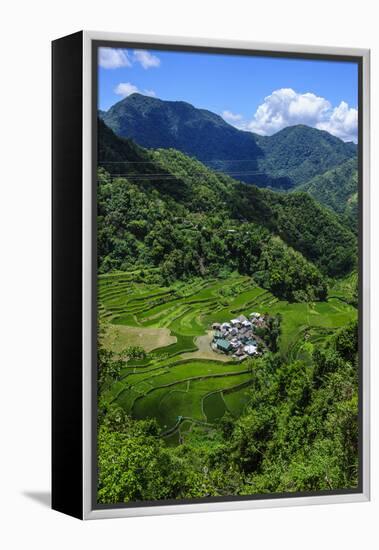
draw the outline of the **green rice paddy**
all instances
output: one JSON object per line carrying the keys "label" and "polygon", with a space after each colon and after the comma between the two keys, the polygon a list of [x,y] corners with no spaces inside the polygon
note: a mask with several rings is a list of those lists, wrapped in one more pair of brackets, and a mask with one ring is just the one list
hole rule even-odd
{"label": "green rice paddy", "polygon": [[[338,328],[347,324],[357,316],[356,308],[344,301],[342,284],[331,293],[331,298],[326,302],[302,303],[291,303],[280,301],[269,292],[252,284],[250,278],[238,275],[231,276],[227,279],[209,280],[199,279],[184,283],[175,283],[171,288],[137,282],[137,273],[120,273],[99,276],[98,289],[99,319],[105,327],[111,325],[124,327],[118,339],[125,337],[125,348],[127,344],[128,327],[139,327],[141,336],[140,342],[147,350],[151,350],[146,359],[127,362],[122,372],[122,378],[111,386],[106,393],[107,400],[118,404],[129,414],[136,418],[156,418],[168,444],[176,444],[195,424],[210,430],[227,412],[238,418],[247,404],[254,360],[240,362],[232,360],[223,362],[215,352],[213,358],[202,358],[196,343],[196,338],[206,334],[213,322],[223,322],[242,314],[247,315],[253,311],[272,314],[282,313],[280,353],[290,361],[297,359],[307,359],[314,346],[319,345]],[[167,328],[176,339],[175,343],[159,347],[154,346],[155,331],[149,329]],[[111,347],[108,340],[103,343]]]}

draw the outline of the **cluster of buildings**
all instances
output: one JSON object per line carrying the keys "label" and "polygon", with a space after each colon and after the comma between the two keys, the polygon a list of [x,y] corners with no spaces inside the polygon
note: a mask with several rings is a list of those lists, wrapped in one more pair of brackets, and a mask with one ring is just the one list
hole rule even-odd
{"label": "cluster of buildings", "polygon": [[235,358],[242,360],[248,357],[259,355],[257,338],[259,339],[255,333],[256,327],[266,327],[265,317],[259,313],[253,312],[247,317],[243,315],[224,323],[213,323],[212,327],[214,333],[211,346],[214,351],[219,351],[227,354],[231,354]]}

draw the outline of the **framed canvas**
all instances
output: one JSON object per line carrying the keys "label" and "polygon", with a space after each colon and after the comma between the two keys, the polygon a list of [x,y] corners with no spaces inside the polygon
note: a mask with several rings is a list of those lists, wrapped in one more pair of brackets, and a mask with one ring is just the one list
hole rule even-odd
{"label": "framed canvas", "polygon": [[369,500],[369,50],[90,32],[80,32],[53,41],[53,295],[52,508],[85,519],[326,503],[355,502]]}

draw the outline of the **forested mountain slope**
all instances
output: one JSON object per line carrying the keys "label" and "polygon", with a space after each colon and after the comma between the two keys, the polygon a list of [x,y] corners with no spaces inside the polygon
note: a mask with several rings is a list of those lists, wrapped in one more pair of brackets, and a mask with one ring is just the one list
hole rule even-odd
{"label": "forested mountain slope", "polygon": [[341,165],[314,178],[297,189],[309,194],[319,202],[325,205],[342,216],[345,221],[355,230],[357,229],[358,213],[358,170],[356,158],[352,158]]}

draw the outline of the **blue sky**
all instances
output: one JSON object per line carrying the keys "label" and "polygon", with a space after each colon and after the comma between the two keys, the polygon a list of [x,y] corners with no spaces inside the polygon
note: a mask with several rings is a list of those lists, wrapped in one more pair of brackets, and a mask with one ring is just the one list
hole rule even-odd
{"label": "blue sky", "polygon": [[189,102],[196,107],[208,109],[222,116],[228,122],[242,129],[269,135],[288,125],[303,123],[328,131],[347,141],[357,139],[358,72],[357,64],[350,62],[306,60],[181,52],[112,49],[104,48],[99,51],[99,108],[104,110],[134,91],[166,100],[181,100]]}

